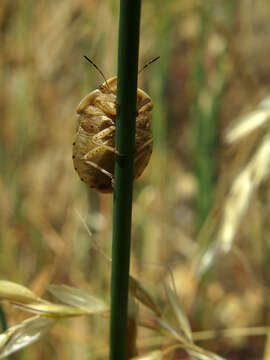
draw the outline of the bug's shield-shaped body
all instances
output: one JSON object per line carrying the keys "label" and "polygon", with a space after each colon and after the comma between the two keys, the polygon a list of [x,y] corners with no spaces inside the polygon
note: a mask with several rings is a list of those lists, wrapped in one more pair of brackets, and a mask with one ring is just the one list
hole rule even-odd
{"label": "bug's shield-shaped body", "polygon": [[[77,109],[77,113],[79,114],[76,138],[73,144],[73,160],[75,169],[81,179],[92,188],[104,193],[113,191],[114,159],[116,153],[115,144],[116,104],[116,97],[117,77],[113,77],[82,99]],[[134,179],[138,178],[142,173],[146,167],[151,157],[153,141],[152,137],[151,126],[153,104],[151,99],[142,89],[137,89],[137,103],[136,126],[135,145],[134,168]]]}

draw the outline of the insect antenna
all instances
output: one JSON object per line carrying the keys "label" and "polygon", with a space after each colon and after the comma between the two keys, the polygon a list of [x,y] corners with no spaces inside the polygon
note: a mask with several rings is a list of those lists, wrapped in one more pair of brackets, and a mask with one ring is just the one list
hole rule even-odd
{"label": "insect antenna", "polygon": [[104,75],[100,68],[88,57],[84,55],[84,58],[92,64],[101,75],[105,81],[106,85],[106,86],[109,90],[110,88]]}
{"label": "insect antenna", "polygon": [[152,59],[145,64],[138,72],[139,75],[143,70],[144,70],[151,64],[160,58],[160,56],[155,57],[154,59]]}

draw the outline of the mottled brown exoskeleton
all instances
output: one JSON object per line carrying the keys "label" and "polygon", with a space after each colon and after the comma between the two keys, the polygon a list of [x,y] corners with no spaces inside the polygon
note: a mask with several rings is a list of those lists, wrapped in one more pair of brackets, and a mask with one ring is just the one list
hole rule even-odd
{"label": "mottled brown exoskeleton", "polygon": [[[114,166],[114,159],[116,155],[119,155],[115,147],[116,111],[117,107],[116,97],[117,87],[117,76],[106,80],[103,74],[91,60],[86,57],[98,70],[102,75],[105,81],[99,88],[93,91],[83,98],[77,107],[78,119],[76,138],[73,144],[73,157],[74,167],[82,181],[99,192],[108,193],[113,192]],[[151,157],[153,142],[151,127],[153,103],[150,97],[142,89],[137,89],[137,102],[136,125],[135,143],[134,166],[134,179],[137,179],[142,173],[146,167]],[[143,69],[155,60],[156,58],[144,66]]]}

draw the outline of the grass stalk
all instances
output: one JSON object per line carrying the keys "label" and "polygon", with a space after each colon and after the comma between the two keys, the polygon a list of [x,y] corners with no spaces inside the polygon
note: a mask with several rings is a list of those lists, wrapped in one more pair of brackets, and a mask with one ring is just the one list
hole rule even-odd
{"label": "grass stalk", "polygon": [[1,305],[0,308],[0,321],[1,327],[3,332],[7,330],[7,326],[5,314],[3,309]]}
{"label": "grass stalk", "polygon": [[[194,154],[195,175],[197,179],[198,189],[197,200],[197,231],[199,231],[208,215],[212,205],[215,183],[216,185],[216,167],[217,161],[216,157],[218,140],[217,131],[217,123],[222,102],[227,82],[227,75],[224,71],[224,64],[226,63],[227,51],[225,44],[225,40],[215,29],[213,25],[214,2],[211,0],[206,0],[201,16],[200,32],[198,40],[198,50],[197,57],[193,71],[194,88],[196,93],[192,108],[192,115],[194,126],[194,135],[195,139]],[[206,66],[208,54],[209,43],[213,37],[214,33],[222,45],[219,50],[212,54],[213,62],[214,66],[210,69]],[[226,22],[223,27],[229,26]],[[225,13],[227,22],[228,15]]]}
{"label": "grass stalk", "polygon": [[116,148],[120,154],[116,157],[115,168],[115,174],[113,216],[112,263],[111,294],[111,312],[110,335],[110,360],[126,360],[127,324],[128,288],[130,253],[130,243],[132,207],[133,169],[134,153],[135,131],[136,105],[137,83],[139,39],[140,14],[141,4],[141,0],[121,0],[120,5],[119,37],[118,54],[118,86],[117,101],[118,105],[116,127]]}
{"label": "grass stalk", "polygon": [[[197,179],[198,191],[196,202],[197,212],[197,231],[199,231],[206,218],[211,207],[214,183],[215,163],[215,149],[216,127],[216,119],[212,112],[213,97],[207,86],[207,73],[205,67],[205,53],[208,42],[209,25],[212,17],[211,14],[213,5],[212,0],[209,0],[205,3],[205,7],[202,11],[200,23],[200,31],[198,41],[198,52],[196,62],[193,71],[193,76],[196,94],[192,108],[192,115],[194,126],[195,139],[194,154],[195,175]],[[205,104],[206,100],[202,101],[207,95],[209,104]]]}

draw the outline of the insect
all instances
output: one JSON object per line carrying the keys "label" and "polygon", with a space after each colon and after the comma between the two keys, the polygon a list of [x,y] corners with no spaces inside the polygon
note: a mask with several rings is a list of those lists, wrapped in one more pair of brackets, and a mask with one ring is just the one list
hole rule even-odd
{"label": "insect", "polygon": [[[73,159],[74,167],[78,174],[81,180],[94,189],[103,193],[109,193],[113,192],[114,169],[114,160],[116,155],[119,155],[115,147],[116,110],[117,108],[116,96],[117,88],[117,77],[113,77],[107,80],[100,69],[86,56],[85,57],[99,72],[105,81],[99,88],[91,92],[82,99],[77,108],[78,119],[76,137],[73,143]],[[137,104],[134,161],[134,179],[136,179],[142,174],[150,159],[152,152],[153,141],[151,127],[153,103],[150,97],[142,90],[137,88]],[[151,63],[160,58],[158,57],[146,63],[139,73],[143,70]]]}

